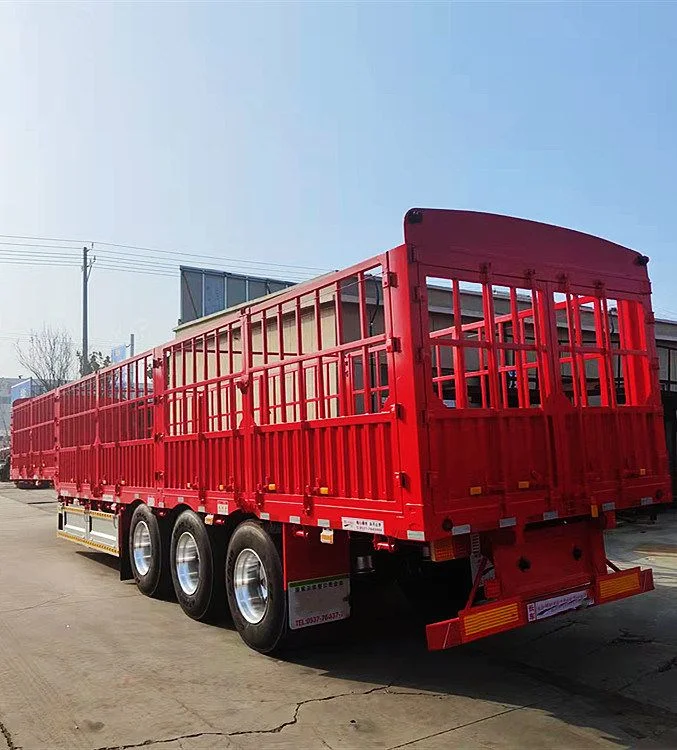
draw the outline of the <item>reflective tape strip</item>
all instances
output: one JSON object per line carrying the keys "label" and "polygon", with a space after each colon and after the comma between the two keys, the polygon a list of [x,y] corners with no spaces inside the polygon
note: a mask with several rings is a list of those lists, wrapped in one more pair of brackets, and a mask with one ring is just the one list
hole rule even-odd
{"label": "reflective tape strip", "polygon": [[327,519],[318,519],[317,524],[319,527],[328,528],[330,527],[330,521]]}
{"label": "reflective tape strip", "polygon": [[455,526],[452,529],[452,535],[456,535],[469,534],[471,531],[471,527],[468,523],[467,525]]}
{"label": "reflective tape strip", "polygon": [[301,520],[299,516],[294,516],[290,515],[289,517],[289,521],[290,523],[299,524],[301,523]]}
{"label": "reflective tape strip", "polygon": [[110,520],[115,518],[117,516],[113,513],[111,513],[96,511],[89,511],[89,515],[92,517]]}
{"label": "reflective tape strip", "polygon": [[653,504],[653,497],[647,496],[649,497],[645,497],[641,498],[641,505],[644,506],[648,505]]}
{"label": "reflective tape strip", "polygon": [[109,553],[115,556],[119,556],[119,552],[116,548],[100,543],[86,540],[80,537],[75,536],[63,531],[57,531],[57,536],[80,544],[88,547]]}
{"label": "reflective tape strip", "polygon": [[612,502],[607,502],[602,504],[602,511],[607,512],[615,510],[615,501],[610,501]]}
{"label": "reflective tape strip", "polygon": [[599,582],[600,599],[606,599],[615,597],[628,592],[640,590],[639,571],[633,571],[633,572],[604,579]]}
{"label": "reflective tape strip", "polygon": [[550,520],[554,520],[558,518],[558,511],[554,510],[550,511],[547,511],[543,513],[543,519],[546,521]]}
{"label": "reflective tape strip", "polygon": [[519,622],[519,608],[517,603],[515,602],[509,604],[500,606],[463,617],[463,631],[465,635],[473,635],[488,630]]}
{"label": "reflective tape strip", "polygon": [[508,518],[500,518],[499,523],[500,528],[504,528],[511,527],[516,525],[516,517],[512,517]]}
{"label": "reflective tape strip", "polygon": [[270,513],[266,512],[260,512],[259,516],[261,520],[270,520]]}
{"label": "reflective tape strip", "polygon": [[422,531],[407,530],[407,539],[414,541],[425,541],[425,533]]}

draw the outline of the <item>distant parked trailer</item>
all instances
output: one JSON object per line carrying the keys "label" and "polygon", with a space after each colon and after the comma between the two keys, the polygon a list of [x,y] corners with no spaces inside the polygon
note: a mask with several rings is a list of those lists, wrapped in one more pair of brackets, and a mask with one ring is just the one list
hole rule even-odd
{"label": "distant parked trailer", "polygon": [[31,398],[22,398],[15,401],[12,408],[10,481],[14,482],[18,488],[43,488],[53,486],[57,469],[56,439],[55,430],[55,405],[58,391],[54,390],[45,394]]}

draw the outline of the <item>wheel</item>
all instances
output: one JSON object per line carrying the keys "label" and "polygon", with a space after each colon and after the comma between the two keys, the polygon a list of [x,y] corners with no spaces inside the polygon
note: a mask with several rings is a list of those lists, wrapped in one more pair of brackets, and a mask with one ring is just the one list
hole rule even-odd
{"label": "wheel", "polygon": [[160,526],[159,520],[145,504],[140,504],[135,509],[131,519],[129,533],[129,555],[132,573],[137,586],[142,593],[151,597],[157,597],[165,595],[169,591],[167,534]]}
{"label": "wheel", "polygon": [[210,534],[201,517],[190,510],[185,510],[178,516],[172,532],[170,554],[172,580],[177,599],[184,612],[192,618],[201,621],[214,619],[223,609],[225,604],[223,552],[223,546],[215,534]]}
{"label": "wheel", "polygon": [[278,548],[270,536],[259,523],[249,520],[238,525],[230,539],[226,560],[226,588],[229,607],[235,627],[246,644],[261,653],[270,654],[281,646],[288,633],[286,593],[283,586],[282,564]]}

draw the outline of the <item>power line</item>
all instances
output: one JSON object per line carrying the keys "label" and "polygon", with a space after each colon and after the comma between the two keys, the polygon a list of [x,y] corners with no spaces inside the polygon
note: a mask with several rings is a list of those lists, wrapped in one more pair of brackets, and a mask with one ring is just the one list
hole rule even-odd
{"label": "power line", "polygon": [[[292,276],[308,278],[318,275],[318,269],[303,269],[293,266],[286,269],[281,266],[273,267],[273,264],[258,264],[258,262],[232,259],[220,259],[220,265],[230,268],[237,268],[240,273],[249,274],[260,274],[265,270],[269,276],[271,272],[288,277]],[[122,258],[129,259],[139,262],[163,265],[171,264],[173,268],[185,264],[178,258],[156,258],[152,256],[124,253],[108,254],[104,251],[95,249],[98,258]]]}
{"label": "power line", "polygon": [[[97,257],[104,261],[112,262],[119,260],[124,262],[125,270],[132,270],[137,267],[151,268],[155,270],[169,271],[174,274],[179,270],[180,261],[172,258],[157,258],[147,255],[113,252],[104,251],[97,251]],[[20,263],[28,260],[52,261],[68,261],[72,263],[77,263],[77,255],[65,253],[54,246],[44,246],[44,249],[33,249],[33,246],[25,245],[25,250],[18,254],[5,249],[0,246],[0,261]],[[261,269],[240,268],[239,266],[248,263],[245,261],[229,264],[228,271],[242,274],[261,273]],[[316,274],[288,270],[284,275],[286,280],[294,281],[305,280]]]}
{"label": "power line", "polygon": [[[79,263],[61,259],[28,258],[21,260],[6,260],[0,256],[0,264],[4,265],[23,266],[39,266],[69,268],[76,268],[82,265]],[[128,273],[162,276],[176,278],[178,269],[172,270],[170,268],[162,269],[156,269],[141,267],[135,267],[127,265],[120,266],[109,264],[97,263],[97,267],[102,270],[113,271]]]}
{"label": "power line", "polygon": [[61,250],[73,250],[77,251],[78,248],[65,245],[42,244],[30,243],[20,243],[0,241],[0,246],[16,247],[33,248],[41,248]]}
{"label": "power line", "polygon": [[13,239],[33,240],[51,242],[66,242],[75,243],[79,245],[90,242],[89,240],[62,238],[54,238],[34,236],[15,235],[7,234],[0,234],[0,238]]}
{"label": "power line", "polygon": [[[97,255],[97,264],[99,268],[104,268],[109,270],[126,271],[163,275],[167,275],[178,279],[179,267],[175,266],[160,265],[146,262],[129,265],[126,264],[122,267],[112,263],[113,259],[107,259],[101,262],[101,257]],[[310,276],[300,276],[293,274],[285,274],[285,278],[279,281],[299,282],[309,280]],[[239,275],[253,275],[246,269],[235,269],[231,268],[226,271],[217,271],[220,273],[235,273]]]}
{"label": "power line", "polygon": [[[103,260],[127,259],[140,264],[162,267],[178,268],[182,261],[169,258],[155,258],[151,256],[143,255],[135,255],[127,253],[118,253],[110,254],[106,251],[96,250],[95,247],[95,252],[98,259]],[[232,268],[236,266],[246,265],[247,261],[237,262],[233,261],[232,263],[223,263],[222,265]],[[301,275],[299,271],[292,271],[288,275]]]}
{"label": "power line", "polygon": [[36,250],[29,252],[24,252],[19,254],[11,253],[4,249],[0,248],[0,256],[8,260],[15,260],[19,261],[23,259],[38,258],[77,261],[77,257],[74,255],[69,255],[62,252],[52,253],[45,251]]}
{"label": "power line", "polygon": [[[38,242],[73,243],[77,245],[92,244],[96,247],[100,246],[140,251],[181,257],[201,259],[210,259],[219,261],[224,264],[240,264],[256,266],[294,269],[306,272],[324,273],[330,270],[325,268],[276,263],[271,261],[259,261],[218,256],[207,253],[194,253],[178,250],[172,250],[101,241],[95,241],[67,238],[61,238],[0,234],[0,238],[6,239],[33,240]],[[80,249],[75,247],[70,249]]]}
{"label": "power line", "polygon": [[[64,262],[77,265],[81,265],[75,256],[66,255],[62,253],[36,252],[28,253],[24,253],[20,255],[9,255],[0,248],[0,260],[4,261],[17,263],[28,262],[37,260],[45,262]],[[129,262],[125,259],[109,256],[105,256],[104,261],[112,263],[116,260],[125,260],[125,267],[142,266],[147,266],[164,270],[178,270],[178,265],[174,266],[168,264],[154,263],[150,261],[140,260]]]}
{"label": "power line", "polygon": [[[140,258],[135,259],[113,256],[105,256],[99,255],[97,266],[103,270],[110,270],[129,273],[144,273],[152,275],[167,276],[177,278],[180,264],[168,262],[162,263],[151,259]],[[8,255],[0,249],[0,262],[5,264],[18,265],[68,266],[75,267],[81,265],[74,256],[60,254],[40,253],[23,254],[20,256]],[[306,280],[310,277],[290,273],[285,275],[285,281],[301,281]],[[251,273],[249,269],[229,269],[230,272],[244,274]],[[123,265],[115,265],[116,260],[122,261]]]}
{"label": "power line", "polygon": [[138,268],[122,267],[107,265],[97,264],[100,269],[103,270],[124,273],[130,273],[157,276],[162,276],[172,278],[177,278],[177,274],[167,271]]}
{"label": "power line", "polygon": [[33,259],[18,260],[8,259],[2,259],[2,264],[7,265],[15,265],[19,266],[32,265],[61,266],[62,267],[76,267],[80,264],[64,260],[52,260],[35,258]]}
{"label": "power line", "polygon": [[95,246],[101,245],[124,249],[138,250],[146,252],[151,252],[182,257],[188,257],[202,259],[212,259],[217,260],[223,263],[244,264],[267,267],[286,268],[304,271],[310,271],[323,273],[329,270],[324,268],[294,265],[295,264],[282,264],[270,261],[260,261],[232,258],[207,254],[199,254],[175,250],[167,250],[140,246],[128,245],[104,242],[95,242]]}

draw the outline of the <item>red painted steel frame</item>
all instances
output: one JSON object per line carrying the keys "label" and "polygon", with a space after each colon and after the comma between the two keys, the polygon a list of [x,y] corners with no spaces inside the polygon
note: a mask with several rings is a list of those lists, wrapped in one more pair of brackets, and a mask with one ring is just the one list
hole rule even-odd
{"label": "red painted steel frame", "polygon": [[[158,507],[187,506],[219,517],[240,510],[271,521],[374,533],[387,538],[420,541],[564,516],[595,515],[617,508],[666,499],[669,491],[647,271],[643,256],[604,240],[557,227],[496,215],[424,209],[407,213],[404,244],[377,257],[227,313],[172,342],[57,390],[50,439],[56,448],[57,488],[62,497],[125,504],[139,500]],[[430,332],[427,280],[447,279],[454,314],[450,329]],[[463,320],[460,299],[465,283],[481,286],[483,322],[470,324]],[[592,405],[585,382],[587,362],[600,368],[600,405]],[[455,364],[449,373],[433,371],[433,352],[446,350]],[[494,313],[496,287],[508,288],[509,315]],[[581,335],[581,314],[595,317],[595,341],[586,343]],[[621,362],[625,404],[617,404],[613,362]],[[454,408],[447,408],[439,394],[446,387],[455,389]],[[508,378],[516,380],[516,404],[509,404]],[[571,370],[572,394],[566,392],[562,374]],[[620,326],[619,341],[612,344],[611,320]],[[527,313],[521,300],[525,289],[531,300]],[[609,301],[616,303],[617,318],[610,318]]]}

